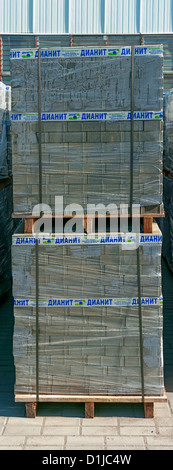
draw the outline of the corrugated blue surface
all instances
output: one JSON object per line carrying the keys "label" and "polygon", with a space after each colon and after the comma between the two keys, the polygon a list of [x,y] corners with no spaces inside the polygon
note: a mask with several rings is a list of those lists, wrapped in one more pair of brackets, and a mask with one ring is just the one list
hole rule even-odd
{"label": "corrugated blue surface", "polygon": [[104,31],[105,4],[106,4],[105,0],[69,0],[69,32],[73,34],[75,33],[80,34],[96,34],[103,33]]}
{"label": "corrugated blue surface", "polygon": [[134,34],[140,32],[140,0],[105,0],[105,33],[110,34],[116,34],[114,33],[123,34]]}
{"label": "corrugated blue surface", "polygon": [[173,0],[0,0],[0,34],[5,33],[23,33],[48,34],[126,34],[149,33],[173,33]]}
{"label": "corrugated blue surface", "polygon": [[33,32],[47,34],[51,33],[52,34],[56,34],[56,33],[60,34],[69,32],[69,0],[33,0]]}
{"label": "corrugated blue surface", "polygon": [[173,31],[173,0],[141,0],[141,33],[168,33]]}
{"label": "corrugated blue surface", "polygon": [[16,33],[18,32],[23,33],[28,32],[32,32],[33,28],[33,0],[0,0],[0,33]]}

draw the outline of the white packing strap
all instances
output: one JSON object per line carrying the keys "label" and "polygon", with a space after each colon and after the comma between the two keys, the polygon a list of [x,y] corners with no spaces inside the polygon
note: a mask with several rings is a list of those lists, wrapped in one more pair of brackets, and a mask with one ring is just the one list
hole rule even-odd
{"label": "white packing strap", "polygon": [[[99,46],[92,47],[70,47],[48,48],[41,48],[41,58],[46,58],[50,59],[54,58],[83,58],[87,59],[89,57],[127,57],[131,56],[131,46],[121,46],[97,47]],[[134,55],[141,57],[155,55],[163,56],[163,45],[138,45],[134,47]],[[19,49],[15,49],[10,51],[10,57],[12,60],[19,59],[27,60],[28,59],[38,59],[38,49],[30,49],[28,48],[23,50]]]}
{"label": "white packing strap", "polygon": [[[39,306],[46,307],[79,307],[83,308],[94,307],[116,307],[116,306],[120,307],[139,306],[139,301],[138,296],[134,298],[102,298],[80,299],[67,299],[61,298],[57,299],[39,300]],[[141,297],[141,305],[150,307],[157,306],[161,306],[163,303],[163,297]],[[14,307],[36,307],[36,301],[28,299],[14,299]]]}
{"label": "white packing strap", "polygon": [[[41,112],[41,121],[47,122],[54,121],[52,122],[59,121],[67,121],[71,122],[80,121],[122,121],[131,120],[131,111],[116,111],[108,112],[104,111],[88,112],[60,112]],[[163,109],[158,112],[150,110],[152,111],[135,111],[133,117],[134,120],[163,120]],[[37,113],[11,113],[11,122],[37,122],[39,118]]]}
{"label": "white packing strap", "polygon": [[117,233],[119,234],[101,236],[103,235],[96,236],[92,235],[86,236],[73,235],[69,236],[51,235],[38,235],[37,237],[28,235],[12,235],[12,245],[35,245],[37,238],[38,240],[38,244],[43,246],[62,245],[92,245],[96,244],[105,245],[135,245],[138,241],[140,245],[157,244],[162,244],[162,234],[133,234],[131,233],[127,234],[123,234]]}

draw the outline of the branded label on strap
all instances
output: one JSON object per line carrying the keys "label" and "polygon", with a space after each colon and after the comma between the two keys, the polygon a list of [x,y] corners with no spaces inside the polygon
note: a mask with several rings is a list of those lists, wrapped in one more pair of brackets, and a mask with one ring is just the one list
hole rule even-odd
{"label": "branded label on strap", "polygon": [[117,245],[135,245],[137,242],[141,245],[154,244],[162,244],[162,234],[134,234],[130,233],[128,234],[118,234],[107,236],[91,236],[93,235],[85,236],[55,236],[57,235],[51,236],[46,235],[37,237],[31,236],[23,236],[13,235],[12,240],[12,245],[36,245],[36,239],[38,239],[38,244],[43,246],[56,245],[91,245],[95,244]]}
{"label": "branded label on strap", "polygon": [[[48,122],[53,121],[115,121],[122,121],[131,120],[131,111],[120,112],[122,111],[103,112],[97,111],[99,112],[57,112],[49,113],[41,112],[41,121]],[[159,120],[163,119],[163,112],[162,110],[158,112],[152,111],[135,111],[133,115],[133,120]],[[11,113],[11,122],[37,122],[39,118],[38,113]]]}
{"label": "branded label on strap", "polygon": [[[131,46],[103,47],[91,47],[75,47],[67,48],[69,47],[51,48],[41,48],[41,58],[51,59],[60,58],[78,58],[99,57],[127,57],[131,56],[132,50]],[[142,46],[144,45],[134,47],[134,55],[142,57],[147,56],[156,55],[163,56],[163,45]],[[20,50],[16,49],[10,51],[10,57],[12,60],[19,59],[27,60],[28,59],[38,59],[38,49],[30,49]]]}
{"label": "branded label on strap", "polygon": [[[138,296],[134,298],[102,298],[80,299],[57,299],[39,300],[39,306],[46,307],[79,307],[83,308],[92,307],[114,307],[139,306],[139,301]],[[163,297],[141,297],[141,306],[161,306],[163,303]],[[14,307],[36,307],[36,301],[28,299],[14,299]]]}

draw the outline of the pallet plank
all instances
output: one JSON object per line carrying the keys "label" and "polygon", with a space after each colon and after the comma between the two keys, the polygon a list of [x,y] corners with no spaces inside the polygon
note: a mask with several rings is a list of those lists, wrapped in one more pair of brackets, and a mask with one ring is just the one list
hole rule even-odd
{"label": "pallet plank", "polygon": [[[83,395],[53,395],[39,394],[39,402],[63,402],[90,403],[94,402],[95,403],[143,403],[142,396],[134,395],[123,395],[107,396],[89,395],[91,396]],[[21,394],[17,393],[19,394],[15,394],[15,402],[36,402],[36,394]],[[165,393],[164,395],[160,396],[145,396],[145,403],[162,402],[167,402],[167,397]]]}
{"label": "pallet plank", "polygon": [[152,402],[148,402],[150,403],[144,403],[144,410],[145,418],[153,418],[154,416],[154,403]]}
{"label": "pallet plank", "polygon": [[27,418],[34,418],[36,417],[37,407],[37,403],[35,402],[26,402],[25,405],[26,410],[26,414]]}
{"label": "pallet plank", "polygon": [[89,418],[94,418],[94,402],[85,402],[85,418],[91,419]]}

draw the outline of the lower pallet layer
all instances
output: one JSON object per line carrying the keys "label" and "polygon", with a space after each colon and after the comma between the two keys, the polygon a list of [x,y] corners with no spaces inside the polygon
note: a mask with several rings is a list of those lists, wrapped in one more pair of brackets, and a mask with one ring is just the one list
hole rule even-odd
{"label": "lower pallet layer", "polygon": [[[70,403],[85,403],[85,418],[94,418],[94,404],[97,403],[143,403],[143,399],[142,396],[125,395],[123,396],[99,396],[95,395],[91,396],[63,395],[39,395],[39,402],[36,398],[36,395],[26,394],[15,394],[15,402],[25,402],[26,410],[26,414],[28,418],[35,418],[37,410],[37,404],[42,402],[46,403],[50,402],[57,403],[61,402]],[[154,402],[166,402],[167,400],[166,391],[163,396],[145,396],[144,401],[144,410],[145,418],[154,418]]]}

